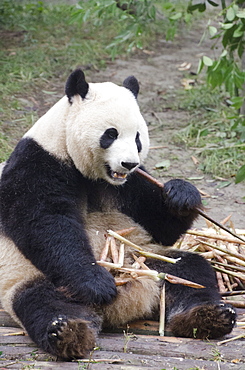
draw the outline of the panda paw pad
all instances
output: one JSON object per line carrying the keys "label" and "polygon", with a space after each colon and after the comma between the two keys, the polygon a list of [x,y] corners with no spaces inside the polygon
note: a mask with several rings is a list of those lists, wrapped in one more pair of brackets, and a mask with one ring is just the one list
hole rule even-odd
{"label": "panda paw pad", "polygon": [[50,352],[62,359],[68,359],[81,358],[87,355],[89,351],[93,349],[95,345],[95,334],[92,328],[89,326],[90,322],[79,318],[73,319],[74,318],[69,318],[63,315],[59,315],[52,320],[49,325],[47,330],[49,346]]}
{"label": "panda paw pad", "polygon": [[215,304],[206,304],[195,306],[188,310],[182,312],[173,316],[169,323],[170,329],[174,335],[178,336],[189,337],[193,337],[201,339],[205,339],[207,338],[212,339],[219,338],[231,332],[236,322],[236,312],[232,306],[222,302]]}

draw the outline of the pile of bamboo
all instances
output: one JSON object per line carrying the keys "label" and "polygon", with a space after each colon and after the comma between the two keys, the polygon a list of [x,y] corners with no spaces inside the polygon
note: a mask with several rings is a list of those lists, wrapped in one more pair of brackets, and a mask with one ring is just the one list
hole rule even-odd
{"label": "pile of bamboo", "polygon": [[[236,307],[245,308],[245,241],[240,240],[245,236],[245,230],[233,230],[240,238],[232,236],[222,229],[213,224],[208,223],[208,227],[201,230],[190,229],[173,247],[179,249],[199,253],[211,263],[216,271],[218,284],[221,295],[226,302],[231,304]],[[144,263],[148,257],[165,260],[170,263],[176,263],[179,259],[173,259],[152,253],[146,252],[143,248],[138,246],[126,239],[123,235],[130,233],[133,229],[128,229],[115,232],[109,229],[105,246],[102,252],[98,263],[106,268],[110,271],[115,270],[120,274],[115,277],[116,285],[124,285],[131,279],[151,278],[157,281],[161,279],[166,280],[173,284],[181,284],[196,288],[204,288],[202,286],[190,281],[159,271],[150,270]],[[160,300],[160,313],[159,334],[164,336],[165,316],[165,285],[163,285]],[[135,261],[131,267],[124,267],[124,250],[126,244],[134,249],[140,256],[133,255]],[[117,248],[116,240],[121,244]],[[111,262],[107,262],[108,256],[110,256]],[[239,337],[244,337],[243,332]],[[238,301],[236,297],[241,297]],[[232,338],[237,340],[237,337]]]}
{"label": "pile of bamboo", "polygon": [[[198,253],[199,253],[210,262],[216,271],[219,289],[221,294],[226,301],[232,300],[232,304],[236,307],[245,308],[245,242],[230,235],[225,231],[208,222],[207,228],[200,230],[190,229],[173,247]],[[245,230],[237,229],[233,230],[237,235],[243,237],[245,234]],[[226,219],[222,222],[225,223]],[[240,295],[239,299],[236,298]]]}

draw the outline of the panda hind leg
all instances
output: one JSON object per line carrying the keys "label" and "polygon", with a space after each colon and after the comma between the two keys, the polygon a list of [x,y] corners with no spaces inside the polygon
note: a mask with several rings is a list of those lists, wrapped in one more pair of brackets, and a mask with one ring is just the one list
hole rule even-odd
{"label": "panda hind leg", "polygon": [[13,308],[17,316],[33,341],[43,350],[63,360],[70,360],[84,357],[96,346],[96,336],[101,326],[101,320],[92,308],[75,303],[70,300],[62,293],[56,290],[51,283],[44,279],[38,279],[22,287],[15,295],[13,303]]}
{"label": "panda hind leg", "polygon": [[231,332],[236,323],[236,313],[233,307],[221,301],[215,272],[209,262],[198,254],[179,250],[169,249],[163,253],[168,256],[179,260],[174,264],[153,260],[146,260],[149,267],[158,271],[168,273],[186,279],[204,286],[206,288],[197,289],[177,284],[177,285],[166,282],[166,316],[167,330],[169,330],[176,336],[185,337],[208,338],[212,339],[219,338]]}
{"label": "panda hind leg", "polygon": [[168,324],[168,328],[175,336],[188,337],[192,337],[200,339],[214,339],[219,338],[231,332],[235,324],[236,320],[236,313],[232,306],[221,302],[216,303],[218,304],[213,304],[209,303],[195,306],[187,310],[173,316],[170,320]]}

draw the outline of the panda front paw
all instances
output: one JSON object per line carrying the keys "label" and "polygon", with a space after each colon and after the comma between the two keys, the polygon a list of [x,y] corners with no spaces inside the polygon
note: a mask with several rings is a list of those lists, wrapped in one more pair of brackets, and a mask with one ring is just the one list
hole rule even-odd
{"label": "panda front paw", "polygon": [[197,214],[197,208],[202,206],[200,193],[195,186],[188,182],[180,179],[174,179],[165,183],[163,190],[163,195],[165,203],[169,209],[171,213],[181,216],[187,216],[190,214]]}
{"label": "panda front paw", "polygon": [[100,266],[95,263],[86,268],[83,275],[81,284],[79,286],[77,293],[75,295],[78,300],[84,304],[89,305],[89,304],[104,305],[110,304],[117,294],[117,291],[114,278],[104,267]]}

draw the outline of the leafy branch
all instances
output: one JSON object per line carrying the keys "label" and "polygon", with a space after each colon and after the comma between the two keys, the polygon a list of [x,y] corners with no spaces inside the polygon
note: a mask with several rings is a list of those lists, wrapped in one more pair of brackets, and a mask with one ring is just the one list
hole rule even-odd
{"label": "leafy branch", "polygon": [[[211,39],[217,42],[221,40],[222,50],[218,58],[214,60],[205,55],[200,59],[198,69],[198,74],[206,67],[207,83],[214,89],[218,87],[223,88],[229,95],[229,103],[237,112],[234,117],[230,117],[234,123],[231,130],[236,131],[240,143],[245,142],[245,96],[244,92],[245,86],[245,56],[244,52],[245,48],[245,9],[243,8],[244,0],[234,0],[230,5],[226,6],[226,0],[221,0],[222,10],[218,15],[219,18],[222,17],[223,21],[219,21],[217,27],[212,25],[211,19],[208,22],[207,31]],[[219,3],[210,0],[206,0],[196,4],[192,5],[192,1],[189,3],[188,10],[191,13],[196,10],[203,13],[207,8],[207,4],[217,7]],[[236,183],[245,180],[245,165],[238,170],[236,177]]]}

